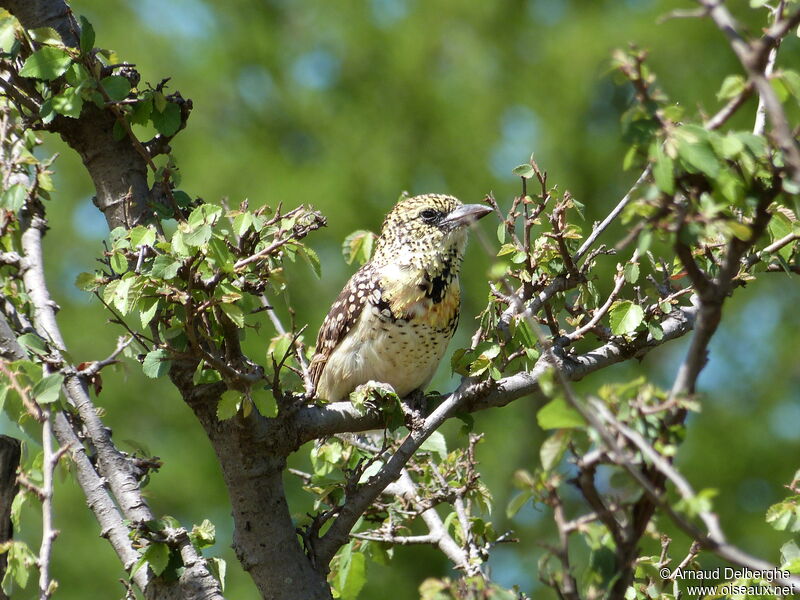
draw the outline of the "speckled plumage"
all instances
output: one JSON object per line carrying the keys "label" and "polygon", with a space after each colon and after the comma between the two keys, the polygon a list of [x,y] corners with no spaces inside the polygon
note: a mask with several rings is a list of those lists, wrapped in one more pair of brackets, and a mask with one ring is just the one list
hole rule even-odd
{"label": "speckled plumage", "polygon": [[457,325],[460,305],[460,290],[458,275],[466,241],[466,224],[490,212],[485,206],[463,204],[452,196],[429,194],[402,199],[386,217],[372,258],[353,275],[332,306],[319,332],[315,354],[310,367],[317,397],[331,401],[344,400],[359,385],[371,380],[390,384],[401,397],[429,384]]}

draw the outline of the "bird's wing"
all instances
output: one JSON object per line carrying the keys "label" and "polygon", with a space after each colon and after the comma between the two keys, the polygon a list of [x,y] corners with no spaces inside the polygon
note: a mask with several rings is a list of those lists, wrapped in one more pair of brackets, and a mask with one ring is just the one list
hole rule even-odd
{"label": "bird's wing", "polygon": [[373,296],[377,284],[369,262],[353,275],[345,286],[332,306],[321,327],[317,338],[315,354],[309,368],[312,381],[316,389],[325,366],[332,353],[345,337],[358,320],[366,304]]}

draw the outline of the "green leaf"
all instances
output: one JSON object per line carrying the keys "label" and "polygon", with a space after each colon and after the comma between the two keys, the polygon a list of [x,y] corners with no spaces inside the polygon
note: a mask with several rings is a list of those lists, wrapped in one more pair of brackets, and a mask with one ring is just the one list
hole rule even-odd
{"label": "green leaf", "polygon": [[148,377],[153,378],[157,378],[167,374],[171,366],[171,362],[168,357],[170,357],[166,349],[157,349],[149,352],[145,357],[142,364],[144,374]]}
{"label": "green leaf", "polygon": [[203,225],[189,232],[183,234],[183,240],[186,245],[195,247],[199,247],[207,243],[211,237],[212,233],[212,229],[210,225]]}
{"label": "green leaf", "polygon": [[709,141],[709,132],[701,127],[694,125],[686,125],[679,128],[676,132],[678,154],[684,164],[688,168],[701,172],[712,178],[716,178],[721,168],[719,161],[713,150]]}
{"label": "green leaf", "polygon": [[192,543],[199,549],[211,546],[215,543],[215,527],[213,523],[206,518],[200,525],[194,525],[191,532],[189,534]]}
{"label": "green leaf", "polygon": [[220,421],[229,419],[236,415],[241,405],[242,396],[241,393],[234,390],[227,390],[222,394],[217,407],[217,417]]}
{"label": "green leaf", "polygon": [[42,356],[43,356],[49,353],[46,342],[39,336],[33,333],[29,333],[21,335],[17,339],[18,343],[29,352]]}
{"label": "green leaf", "polygon": [[441,460],[445,460],[447,457],[447,452],[446,441],[444,435],[438,431],[434,431],[423,443],[420,447],[420,450],[431,452],[438,454]]}
{"label": "green leaf", "polygon": [[28,77],[48,81],[54,80],[65,72],[71,63],[71,57],[65,50],[48,46],[39,49],[28,57],[20,70],[19,74],[24,77]]}
{"label": "green leaf", "polygon": [[655,158],[655,162],[653,168],[653,173],[656,185],[664,194],[672,195],[675,191],[674,168],[674,162],[669,156],[665,154],[659,143],[656,143]]}
{"label": "green leaf", "polygon": [[770,524],[773,528],[779,531],[783,531],[796,532],[800,531],[800,496],[792,496],[781,502],[770,506],[766,514],[766,522]]}
{"label": "green leaf", "polygon": [[7,16],[6,18],[0,18],[0,51],[8,53],[11,53],[16,41],[16,30],[19,25],[16,19]]}
{"label": "green leaf", "polygon": [[118,274],[125,274],[128,270],[128,263],[127,259],[124,254],[120,252],[116,252],[111,255],[110,260],[110,265],[113,271]]}
{"label": "green leaf", "polygon": [[150,118],[153,108],[153,103],[152,98],[144,98],[134,104],[129,119],[132,124],[146,125]]}
{"label": "green leaf", "polygon": [[65,78],[68,84],[77,88],[82,86],[89,85],[89,81],[91,77],[87,69],[81,63],[73,63],[67,70],[65,74]]}
{"label": "green leaf", "polygon": [[351,551],[348,558],[340,568],[338,579],[339,584],[338,589],[341,600],[356,600],[366,581],[366,562],[364,553]]}
{"label": "green leaf", "polygon": [[221,309],[239,329],[243,328],[245,323],[245,317],[241,308],[237,304],[223,303],[219,305]]}
{"label": "green leaf", "polygon": [[168,565],[170,556],[170,550],[167,544],[158,542],[151,542],[146,549],[143,555],[156,575],[161,575]]}
{"label": "green leaf", "polygon": [[552,400],[541,408],[537,413],[537,422],[542,429],[584,428],[586,424],[583,418],[575,409],[568,405],[563,397],[559,397]]}
{"label": "green leaf", "polygon": [[743,241],[749,241],[752,237],[752,229],[747,225],[734,220],[726,222],[724,225],[735,237]]}
{"label": "green leaf", "polygon": [[11,541],[10,546],[7,552],[7,570],[2,582],[2,589],[8,596],[12,596],[13,586],[12,582],[21,588],[25,588],[28,582],[29,576],[36,564],[36,558],[26,543],[19,541]]}
{"label": "green leaf", "polygon": [[212,573],[219,582],[221,590],[224,594],[225,590],[225,581],[227,568],[227,564],[225,560],[218,557],[211,557],[206,559]]}
{"label": "green leaf", "polygon": [[542,466],[545,471],[549,471],[558,466],[572,438],[571,431],[564,429],[557,431],[542,443],[539,453]]}
{"label": "green leaf", "polygon": [[146,298],[141,302],[140,309],[140,318],[142,327],[147,327],[147,326],[156,314],[160,304],[159,298]]}
{"label": "green leaf", "polygon": [[319,257],[315,251],[308,247],[304,246],[299,249],[300,256],[301,255],[309,265],[315,274],[317,278],[321,278],[321,263]]}
{"label": "green leaf", "polygon": [[51,27],[40,27],[28,31],[32,40],[40,44],[46,45],[64,46],[60,35],[56,30]]}
{"label": "green leaf", "polygon": [[0,207],[13,212],[20,210],[23,206],[27,197],[28,192],[26,188],[23,184],[14,184],[4,190],[0,196]]}
{"label": "green leaf", "polygon": [[376,236],[373,232],[364,230],[357,230],[346,237],[342,245],[342,253],[347,264],[351,264],[356,260],[360,266],[365,264],[371,257]]}
{"label": "green leaf", "polygon": [[58,400],[60,392],[61,386],[64,380],[63,374],[59,373],[55,373],[46,376],[37,382],[33,387],[32,394],[37,403],[42,404],[52,403]]}
{"label": "green leaf", "polygon": [[624,277],[627,282],[632,284],[636,282],[639,278],[640,270],[638,263],[629,262],[625,265],[624,270]]}
{"label": "green leaf", "polygon": [[243,212],[234,217],[233,223],[234,233],[240,237],[248,231],[253,224],[254,221],[252,212]]}
{"label": "green leaf", "polygon": [[530,500],[533,495],[533,490],[524,490],[517,493],[509,502],[506,509],[506,517],[509,519],[513,518],[526,503]]}
{"label": "green leaf", "polygon": [[746,79],[741,75],[737,74],[735,75],[730,75],[725,78],[717,94],[717,99],[721,101],[732,99],[740,94],[745,89]]}
{"label": "green leaf", "polygon": [[104,77],[100,82],[100,84],[105,91],[111,101],[117,102],[123,100],[129,95],[131,88],[130,82],[125,77],[116,75]]}
{"label": "green leaf", "polygon": [[71,118],[78,118],[81,113],[83,105],[83,100],[77,88],[72,87],[68,87],[59,94],[52,98],[52,107],[55,112]]}
{"label": "green leaf", "polygon": [[80,26],[81,30],[80,35],[80,42],[79,42],[81,53],[84,55],[89,54],[93,49],[95,41],[95,32],[93,27],[86,17],[80,15]]}
{"label": "green leaf", "polygon": [[168,102],[164,96],[161,92],[154,92],[152,95],[155,110],[160,113],[163,113],[166,107]]}
{"label": "green leaf", "polygon": [[131,246],[135,248],[142,246],[151,246],[155,243],[156,235],[155,230],[149,227],[141,226],[136,226],[131,230],[129,235]]}
{"label": "green leaf", "polygon": [[647,323],[648,330],[650,334],[654,340],[659,341],[663,339],[664,333],[662,328],[660,324],[656,322],[652,321]]}
{"label": "green leaf", "polygon": [[176,260],[172,256],[165,254],[156,256],[153,262],[150,275],[155,278],[167,280],[174,278],[177,274],[181,266],[181,262]]}
{"label": "green leaf", "polygon": [[151,113],[150,118],[158,132],[167,137],[173,136],[178,130],[181,124],[181,113],[180,108],[176,103],[168,102],[162,111],[156,110]]}
{"label": "green leaf", "polygon": [[632,333],[644,319],[644,312],[641,307],[628,300],[614,302],[609,312],[610,316],[610,324],[612,332],[616,335],[622,335]]}
{"label": "green leaf", "polygon": [[532,179],[535,175],[535,171],[530,164],[522,164],[512,169],[512,173],[517,176],[526,179]]}

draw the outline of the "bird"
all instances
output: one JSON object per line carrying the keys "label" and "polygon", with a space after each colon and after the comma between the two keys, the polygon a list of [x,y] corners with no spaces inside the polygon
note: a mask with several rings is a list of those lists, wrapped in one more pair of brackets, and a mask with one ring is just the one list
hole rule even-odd
{"label": "bird", "polygon": [[372,256],[349,280],[331,307],[319,331],[309,371],[315,398],[331,402],[346,401],[355,388],[370,381],[389,385],[400,398],[424,389],[430,382],[458,323],[460,308],[459,272],[467,240],[468,226],[493,211],[489,207],[478,204],[464,204],[453,196],[441,194],[425,194],[401,198],[385,218]]}

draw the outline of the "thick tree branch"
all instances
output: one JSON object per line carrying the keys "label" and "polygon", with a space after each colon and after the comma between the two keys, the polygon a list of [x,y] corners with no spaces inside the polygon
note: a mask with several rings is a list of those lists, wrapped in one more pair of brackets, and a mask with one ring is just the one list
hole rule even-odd
{"label": "thick tree branch", "polygon": [[[614,339],[586,353],[564,356],[562,370],[570,380],[576,381],[614,364],[633,358],[641,358],[653,349],[692,330],[697,312],[696,305],[675,310],[660,323],[664,333],[663,339],[657,340],[648,335],[641,335],[630,341]],[[362,413],[349,402],[339,402],[326,405],[302,406],[282,428],[287,442],[294,440],[295,448],[306,442],[339,433],[363,431],[383,427],[383,416],[376,412]],[[523,396],[533,395],[538,399],[543,398],[537,380],[550,366],[546,360],[539,359],[531,371],[523,371],[500,380],[491,388],[486,391],[480,383],[463,382],[465,403],[462,409],[472,412],[506,405]]]}
{"label": "thick tree branch", "polygon": [[233,547],[244,569],[249,572],[263,598],[271,600],[299,597],[310,600],[329,600],[330,592],[324,576],[314,569],[299,543],[286,499],[282,478],[288,452],[279,447],[286,437],[274,420],[268,420],[254,411],[246,418],[241,415],[222,421],[217,418],[216,411],[220,396],[225,389],[223,384],[195,385],[192,380],[196,364],[190,361],[174,361],[170,374],[171,379],[204,428],[217,455],[230,499],[235,528]]}
{"label": "thick tree branch", "polygon": [[[151,197],[147,179],[147,167],[145,159],[139,154],[130,139],[114,140],[113,133],[116,118],[111,111],[98,108],[92,103],[85,103],[79,120],[58,115],[47,128],[57,133],[80,155],[94,183],[97,195],[94,200],[99,209],[104,213],[110,229],[120,226],[134,226],[147,210],[147,204]],[[77,48],[79,39],[79,28],[65,0],[0,0],[0,7],[5,8],[20,21],[23,27],[29,30],[41,27],[51,27],[58,31],[66,45]]]}
{"label": "thick tree branch", "polygon": [[[11,513],[12,503],[18,492],[17,471],[20,461],[20,441],[9,436],[0,435],[0,545],[12,539],[13,535],[13,527],[11,519]],[[5,574],[7,563],[7,553],[3,552],[0,556],[0,582]],[[0,588],[0,600],[9,600],[4,592]]]}
{"label": "thick tree branch", "polygon": [[[110,431],[102,424],[86,388],[86,381],[70,367],[65,369],[64,391],[68,399],[77,409],[84,432],[90,440],[97,454],[97,474],[106,481],[125,518],[134,523],[153,521],[155,517],[143,497],[139,485],[139,478],[143,475],[111,442]],[[45,281],[42,257],[42,236],[46,225],[43,217],[33,212],[30,203],[24,210],[22,241],[23,281],[33,304],[34,325],[40,335],[51,343],[55,355],[63,362],[60,352],[66,348],[56,321],[55,304],[51,299]],[[138,582],[146,585],[142,589],[147,597],[197,598],[218,599],[222,598],[218,582],[213,578],[204,561],[198,560],[188,566],[177,582],[142,576]],[[66,418],[57,418],[52,430],[61,447],[72,447],[76,437]],[[115,548],[126,567],[130,566],[126,550],[117,544]],[[89,473],[78,479],[82,485],[92,485],[94,477]],[[87,497],[96,491],[91,488],[83,488]],[[192,545],[186,537],[181,544]],[[99,521],[105,516],[94,512]],[[129,534],[125,527],[125,538]]]}

